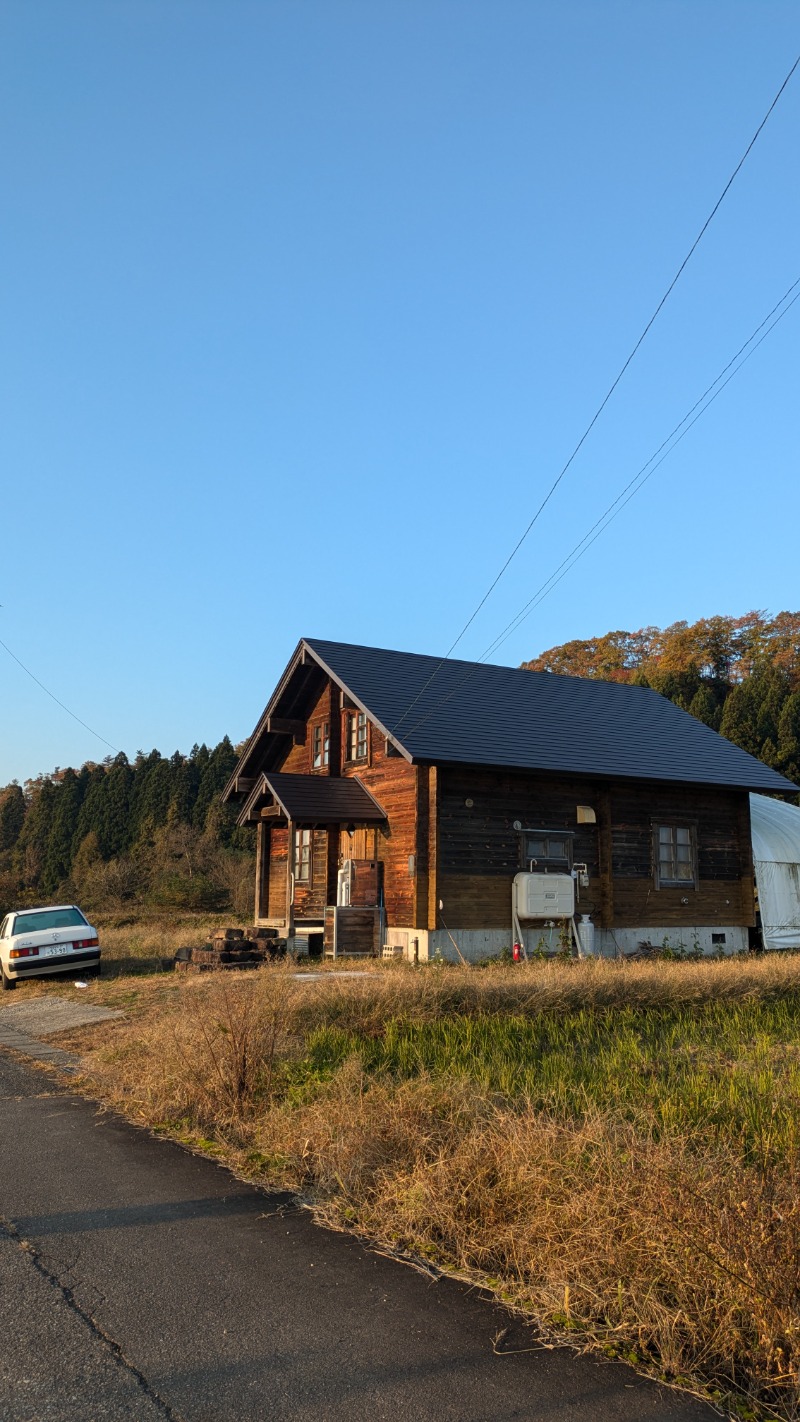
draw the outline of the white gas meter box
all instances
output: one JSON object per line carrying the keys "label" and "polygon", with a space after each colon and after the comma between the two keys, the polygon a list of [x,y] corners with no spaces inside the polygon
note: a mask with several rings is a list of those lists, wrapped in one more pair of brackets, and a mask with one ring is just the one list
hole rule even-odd
{"label": "white gas meter box", "polygon": [[573,918],[575,911],[575,882],[570,874],[547,874],[524,872],[516,875],[515,880],[517,913],[520,919]]}

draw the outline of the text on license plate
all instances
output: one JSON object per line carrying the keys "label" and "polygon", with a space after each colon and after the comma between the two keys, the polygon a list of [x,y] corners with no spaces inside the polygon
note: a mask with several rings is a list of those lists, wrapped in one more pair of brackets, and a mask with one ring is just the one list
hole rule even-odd
{"label": "text on license plate", "polygon": [[45,957],[60,956],[72,949],[70,942],[51,946],[45,946],[40,949],[40,956]]}

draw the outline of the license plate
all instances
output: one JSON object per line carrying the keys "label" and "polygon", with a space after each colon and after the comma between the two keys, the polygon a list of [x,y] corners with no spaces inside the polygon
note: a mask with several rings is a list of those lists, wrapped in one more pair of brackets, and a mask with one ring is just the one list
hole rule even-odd
{"label": "license plate", "polygon": [[41,947],[40,952],[40,956],[45,957],[61,956],[70,950],[71,944],[66,943],[57,945]]}

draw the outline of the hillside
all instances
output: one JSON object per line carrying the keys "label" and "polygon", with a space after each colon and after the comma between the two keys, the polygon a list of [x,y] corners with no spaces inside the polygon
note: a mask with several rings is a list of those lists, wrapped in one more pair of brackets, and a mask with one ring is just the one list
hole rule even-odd
{"label": "hillside", "polygon": [[666,628],[648,627],[635,631],[613,631],[596,638],[572,641],[550,649],[522,665],[531,670],[647,685],[660,693],[800,786],[800,612],[782,612],[771,618],[757,611],[741,618],[715,616],[690,624],[680,621]]}
{"label": "hillside", "polygon": [[0,913],[12,906],[46,899],[76,900],[90,908],[116,907],[129,903],[156,908],[197,909],[226,908],[248,913],[252,894],[252,833],[235,827],[235,814],[220,804],[220,794],[236,762],[237,753],[227,736],[214,749],[196,745],[188,756],[138,753],[132,764],[124,754],[76,769],[59,769],[20,785],[15,783],[0,790]]}

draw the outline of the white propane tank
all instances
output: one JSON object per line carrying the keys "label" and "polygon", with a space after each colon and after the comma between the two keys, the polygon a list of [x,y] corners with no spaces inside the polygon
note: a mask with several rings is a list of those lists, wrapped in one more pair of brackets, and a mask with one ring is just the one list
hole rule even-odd
{"label": "white propane tank", "polygon": [[515,875],[517,913],[521,919],[540,919],[573,918],[575,905],[575,884],[571,875],[558,873],[549,874],[525,872]]}
{"label": "white propane tank", "polygon": [[595,954],[595,927],[588,914],[582,914],[580,921],[577,926],[581,948],[582,956],[587,957],[593,957]]}

